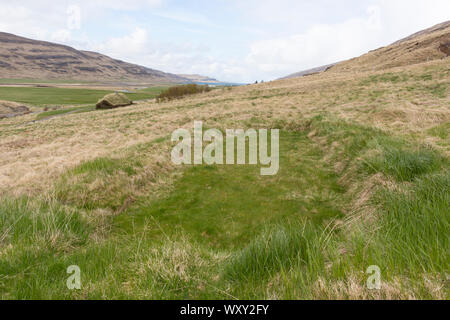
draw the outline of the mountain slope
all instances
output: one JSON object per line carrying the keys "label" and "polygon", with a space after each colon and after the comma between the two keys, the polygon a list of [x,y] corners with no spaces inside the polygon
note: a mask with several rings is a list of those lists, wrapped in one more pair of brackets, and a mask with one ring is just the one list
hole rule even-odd
{"label": "mountain slope", "polygon": [[340,63],[336,63],[299,72],[290,75],[280,79],[290,79],[327,71],[331,69],[338,72],[351,71],[365,71],[382,70],[394,67],[404,66],[447,57],[450,53],[450,21],[447,21],[413,34],[407,37],[397,41],[386,47],[379,48],[359,57],[348,60]]}
{"label": "mountain slope", "polygon": [[332,69],[338,72],[345,71],[361,71],[384,70],[396,67],[401,67],[444,58],[448,56],[448,48],[450,48],[450,21],[445,22],[437,25],[414,34],[408,37],[393,43],[391,45],[374,50],[360,57],[349,60],[335,66]]}
{"label": "mountain slope", "polygon": [[84,80],[88,81],[93,80],[97,81],[102,80],[110,81],[115,80],[130,80],[143,81],[151,83],[176,83],[189,82],[188,80],[173,74],[166,73],[141,66],[120,61],[98,53],[86,51],[80,51],[68,46],[42,41],[33,40],[6,33],[0,32],[0,78],[22,78],[45,79],[69,79]]}

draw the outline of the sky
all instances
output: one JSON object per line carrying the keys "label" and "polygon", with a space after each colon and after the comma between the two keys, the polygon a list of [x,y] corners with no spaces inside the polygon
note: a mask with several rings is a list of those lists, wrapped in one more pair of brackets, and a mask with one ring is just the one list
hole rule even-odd
{"label": "sky", "polygon": [[216,0],[45,0],[20,0],[10,1],[0,0],[0,31],[36,39],[66,44],[81,50],[91,50],[119,59],[166,72],[181,74],[199,74],[216,78],[222,81],[249,83],[263,80],[268,81],[299,71],[351,58],[396,41],[413,33],[450,19],[450,0]]}

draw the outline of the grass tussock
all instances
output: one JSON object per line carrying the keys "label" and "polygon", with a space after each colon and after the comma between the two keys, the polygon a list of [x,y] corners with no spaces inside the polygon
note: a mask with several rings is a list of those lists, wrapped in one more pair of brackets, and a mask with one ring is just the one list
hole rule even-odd
{"label": "grass tussock", "polygon": [[429,129],[428,132],[433,136],[438,137],[443,140],[446,140],[448,137],[450,133],[450,122],[448,122],[437,126],[435,126]]}
{"label": "grass tussock", "polygon": [[117,210],[131,194],[132,182],[129,178],[135,176],[138,170],[144,166],[138,161],[124,161],[120,159],[104,158],[98,158],[94,160],[85,162],[76,167],[64,175],[56,186],[56,193],[58,200],[64,203],[74,205],[80,208],[87,209],[108,208]]}
{"label": "grass tussock", "polygon": [[381,246],[385,248],[384,253],[385,264],[389,266],[391,272],[400,272],[407,269],[410,273],[421,274],[425,273],[442,274],[446,273],[449,261],[448,254],[449,241],[447,231],[450,227],[450,217],[448,213],[448,205],[450,201],[450,175],[448,171],[424,175],[416,179],[413,185],[400,192],[391,192],[382,189],[373,199],[381,206],[380,219],[380,229],[376,236]]}
{"label": "grass tussock", "polygon": [[384,146],[381,154],[368,160],[365,164],[370,172],[380,172],[386,175],[390,175],[399,181],[412,181],[416,178],[424,174],[433,172],[441,168],[443,159],[436,151],[428,147],[422,147],[411,149],[393,146]]}
{"label": "grass tussock", "polygon": [[246,282],[250,281],[254,283],[268,278],[281,270],[289,271],[290,269],[305,265],[315,264],[323,267],[323,263],[322,242],[320,238],[321,234],[313,224],[307,223],[302,224],[298,223],[290,226],[281,226],[265,231],[245,248],[239,252],[233,255],[225,267],[224,277],[231,281]]}
{"label": "grass tussock", "polygon": [[139,195],[152,193],[152,189],[157,190],[156,186],[168,182],[172,165],[166,158],[151,152],[152,144],[164,145],[163,149],[168,148],[167,139],[158,139],[151,143],[141,145],[125,150],[122,155],[114,158],[110,157],[102,157],[89,161],[84,162],[67,171],[55,184],[54,191],[58,201],[83,209],[92,210],[104,208],[119,212],[125,210]]}
{"label": "grass tussock", "polygon": [[78,211],[65,207],[54,201],[44,201],[32,200],[25,197],[14,200],[5,199],[0,202],[0,226],[1,234],[0,241],[4,247],[12,246],[13,248],[17,246],[37,246],[42,245],[48,248],[57,248],[65,249],[86,243],[90,228],[89,221]]}

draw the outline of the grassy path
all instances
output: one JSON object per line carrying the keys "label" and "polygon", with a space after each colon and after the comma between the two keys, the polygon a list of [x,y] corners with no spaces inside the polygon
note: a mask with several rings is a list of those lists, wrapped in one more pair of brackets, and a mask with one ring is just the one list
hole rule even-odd
{"label": "grassy path", "polygon": [[304,134],[294,134],[285,132],[281,139],[281,147],[280,172],[274,176],[261,176],[257,166],[199,166],[188,169],[176,184],[175,189],[167,198],[142,203],[138,209],[133,209],[131,216],[123,215],[118,219],[122,228],[130,228],[130,222],[141,225],[150,217],[158,220],[166,234],[184,233],[197,242],[220,249],[234,249],[242,247],[262,231],[263,225],[285,223],[307,217],[319,223],[327,219],[334,218],[340,214],[333,204],[337,202],[341,189],[337,184],[335,175],[321,160],[322,154],[307,138]]}
{"label": "grassy path", "polygon": [[[89,298],[230,298],[226,269],[231,262],[230,257],[244,248],[272,226],[289,226],[299,221],[310,220],[319,225],[340,216],[340,211],[335,205],[342,190],[337,183],[335,174],[322,160],[322,154],[303,133],[292,133],[284,132],[281,136],[281,154],[279,175],[271,177],[260,176],[257,166],[204,166],[187,168],[168,196],[155,200],[141,199],[136,205],[116,218],[110,236],[103,243],[87,244],[65,254],[55,254],[50,250],[35,250],[31,258],[25,251],[15,257],[19,260],[9,262],[9,273],[16,275],[2,280],[3,291],[20,298],[67,298],[72,296]],[[65,279],[69,276],[64,272],[68,265],[77,265],[81,267],[83,287],[81,291],[71,292],[65,288]],[[21,270],[28,270],[24,275]]]}

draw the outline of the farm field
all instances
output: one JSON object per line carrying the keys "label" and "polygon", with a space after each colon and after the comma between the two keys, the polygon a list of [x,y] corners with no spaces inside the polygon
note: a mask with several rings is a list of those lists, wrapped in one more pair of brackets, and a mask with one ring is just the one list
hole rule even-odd
{"label": "farm field", "polygon": [[[69,105],[94,104],[101,98],[110,93],[115,92],[111,90],[100,90],[84,88],[65,88],[43,87],[0,87],[0,100],[14,101],[32,105],[42,106],[47,105]],[[151,88],[137,90],[130,93],[125,93],[129,99],[135,101],[155,98],[162,90],[166,89],[166,87],[149,87]]]}

